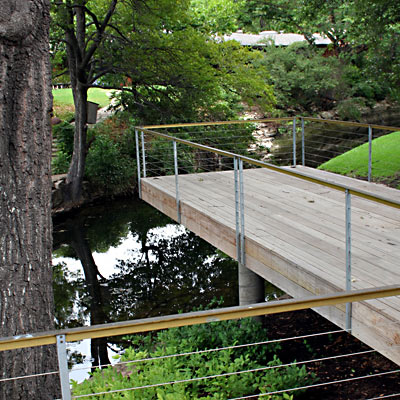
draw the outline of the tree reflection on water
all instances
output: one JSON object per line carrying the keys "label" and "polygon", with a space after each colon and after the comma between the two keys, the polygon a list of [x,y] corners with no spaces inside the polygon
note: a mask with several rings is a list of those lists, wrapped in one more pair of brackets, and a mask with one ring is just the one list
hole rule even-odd
{"label": "tree reflection on water", "polygon": [[[193,234],[179,227],[170,219],[144,203],[136,200],[129,200],[87,208],[72,217],[59,221],[54,221],[54,278],[57,328],[63,328],[97,324],[172,314],[182,311],[187,312],[210,303],[213,298],[223,298],[223,306],[238,305],[237,266],[236,262]],[[129,239],[135,241],[128,255],[124,254],[111,266],[113,271],[106,276],[102,276],[93,256],[94,252],[106,255],[110,250],[116,248]],[[108,364],[107,345],[111,340],[97,339],[91,341],[91,350],[93,365]],[[82,266],[82,272],[73,272],[68,264],[71,259],[79,259]],[[119,343],[117,338],[112,338],[111,343]]]}

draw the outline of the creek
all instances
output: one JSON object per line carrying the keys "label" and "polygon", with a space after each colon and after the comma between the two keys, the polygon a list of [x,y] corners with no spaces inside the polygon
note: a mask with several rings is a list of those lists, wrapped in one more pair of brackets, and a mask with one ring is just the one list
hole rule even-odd
{"label": "creek", "polygon": [[[220,299],[218,306],[232,306],[238,304],[237,263],[153,208],[137,199],[128,199],[85,208],[72,216],[53,220],[53,252],[54,292],[56,311],[56,324],[58,329],[122,321],[190,311],[207,305],[215,299]],[[122,338],[93,339],[70,347],[70,357],[75,368],[85,365],[88,371],[92,366],[109,364],[114,350],[123,348],[126,344]]]}

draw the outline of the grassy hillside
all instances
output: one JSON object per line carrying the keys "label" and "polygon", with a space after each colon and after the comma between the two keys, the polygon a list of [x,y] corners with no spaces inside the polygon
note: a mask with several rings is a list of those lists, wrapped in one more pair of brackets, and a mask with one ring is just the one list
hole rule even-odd
{"label": "grassy hillside", "polygon": [[[387,183],[395,182],[398,186],[400,182],[400,132],[395,132],[375,139],[372,143],[372,176],[374,181],[383,181]],[[368,177],[368,143],[366,143],[326,162],[318,167],[321,169],[350,176],[359,177]]]}

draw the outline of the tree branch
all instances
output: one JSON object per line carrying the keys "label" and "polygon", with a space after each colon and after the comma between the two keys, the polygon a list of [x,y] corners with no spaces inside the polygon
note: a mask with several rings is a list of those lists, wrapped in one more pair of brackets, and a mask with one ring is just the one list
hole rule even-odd
{"label": "tree branch", "polygon": [[92,45],[86,53],[83,59],[81,64],[81,68],[85,68],[89,62],[91,58],[101,43],[104,32],[115,11],[116,6],[118,2],[118,0],[113,0],[110,5],[107,13],[100,27],[97,32],[96,37],[93,44]]}

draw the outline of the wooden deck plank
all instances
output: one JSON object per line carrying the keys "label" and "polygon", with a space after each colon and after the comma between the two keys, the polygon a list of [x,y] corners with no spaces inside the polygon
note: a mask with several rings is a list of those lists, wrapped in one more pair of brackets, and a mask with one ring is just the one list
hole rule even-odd
{"label": "wooden deck plank", "polygon": [[[246,254],[248,267],[295,297],[307,293],[321,294],[343,289],[345,285],[344,199],[343,193],[266,170],[255,169],[244,171],[245,198]],[[353,276],[354,289],[394,284],[400,280],[400,211],[362,199],[356,199],[352,196]],[[233,171],[179,176],[182,224],[231,256],[236,258],[235,209]],[[400,335],[400,297],[373,300],[354,306],[354,334],[400,364]],[[169,177],[149,178],[142,181],[143,198],[176,220],[175,177]],[[343,305],[317,311],[339,325],[344,326]],[[392,191],[374,189],[388,198]],[[362,182],[361,190],[367,190],[368,183]],[[328,179],[332,181],[337,176],[330,174]]]}

